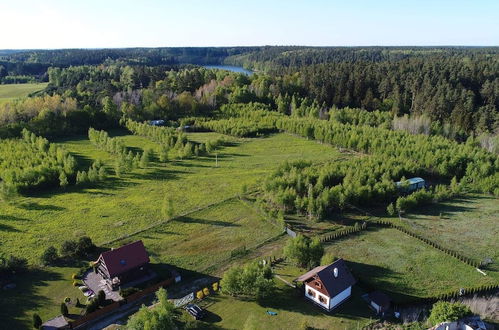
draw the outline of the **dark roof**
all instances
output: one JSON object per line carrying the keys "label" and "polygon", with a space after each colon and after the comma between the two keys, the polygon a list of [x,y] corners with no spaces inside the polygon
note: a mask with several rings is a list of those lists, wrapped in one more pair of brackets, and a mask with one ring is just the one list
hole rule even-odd
{"label": "dark roof", "polygon": [[111,278],[117,276],[131,269],[139,267],[149,263],[149,258],[142,241],[141,240],[125,245],[119,248],[104,252],[101,255]]}
{"label": "dark roof", "polygon": [[[343,259],[339,259],[329,265],[317,267],[303,275],[296,280],[302,282],[306,281],[315,276],[317,276],[323,284],[328,293],[331,298],[335,296],[356,283],[356,281],[348,269]],[[334,275],[334,271],[335,267],[338,271],[338,275],[336,278]]]}
{"label": "dark roof", "polygon": [[382,292],[378,291],[374,291],[369,294],[369,299],[375,303],[379,306],[385,309],[389,307],[390,305],[390,300],[389,296],[388,296]]}

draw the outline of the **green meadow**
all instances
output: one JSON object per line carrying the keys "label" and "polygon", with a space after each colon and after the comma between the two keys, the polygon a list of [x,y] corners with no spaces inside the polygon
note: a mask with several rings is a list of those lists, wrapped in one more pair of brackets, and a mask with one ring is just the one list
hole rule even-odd
{"label": "green meadow", "polygon": [[497,282],[499,274],[492,272],[487,276],[480,274],[475,268],[465,264],[450,256],[426,244],[395,229],[387,228],[376,228],[361,232],[355,235],[327,244],[325,248],[326,253],[345,259],[356,277],[373,287],[388,293],[395,302],[404,302],[414,297],[430,297],[467,287],[493,284]]}
{"label": "green meadow", "polygon": [[[143,239],[154,263],[171,263],[185,270],[220,274],[219,267],[226,267],[231,251],[242,246],[251,249],[280,234],[280,230],[273,224],[265,220],[256,208],[233,197],[239,195],[243,186],[257,187],[269,172],[285,160],[306,159],[323,161],[340,156],[339,152],[330,147],[300,138],[278,133],[267,138],[251,139],[234,139],[231,145],[218,150],[216,155],[185,160],[173,160],[167,163],[152,162],[148,168],[136,170],[119,178],[111,175],[102,183],[85,188],[71,186],[65,190],[57,189],[29,196],[21,197],[13,203],[0,202],[0,253],[26,257],[31,264],[38,264],[39,257],[46,247],[52,245],[59,247],[63,241],[88,234],[97,245],[116,246],[132,239]],[[68,267],[47,267],[34,274],[28,276],[4,296],[25,300],[24,304],[11,305],[8,299],[0,302],[0,315],[2,319],[8,319],[11,326],[30,325],[32,312],[38,312],[45,320],[58,314],[61,296],[74,298],[80,293],[71,286],[70,276],[76,269]],[[88,168],[94,160],[101,159],[112,174],[113,156],[94,147],[85,136],[56,141],[62,145],[76,157],[82,170]],[[128,147],[138,149],[151,148],[157,151],[158,145],[144,138],[117,131],[112,134],[124,140]],[[165,198],[173,199],[174,215],[180,215],[211,204],[217,205],[168,221],[163,217],[161,210]],[[191,140],[211,139],[219,135],[212,133],[194,133],[188,135]],[[155,225],[159,225],[129,238],[119,238]],[[110,245],[104,243],[119,239]]]}
{"label": "green meadow", "polygon": [[27,97],[29,94],[45,89],[48,83],[28,83],[26,84],[0,84],[0,103],[19,98]]}

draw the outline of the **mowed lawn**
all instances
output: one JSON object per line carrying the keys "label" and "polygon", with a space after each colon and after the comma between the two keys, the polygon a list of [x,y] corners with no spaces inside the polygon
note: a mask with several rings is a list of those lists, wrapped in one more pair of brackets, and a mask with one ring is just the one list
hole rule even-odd
{"label": "mowed lawn", "polygon": [[[343,156],[333,148],[300,138],[282,134],[278,134],[266,138],[237,140],[233,145],[218,150],[218,168],[214,156],[171,162],[164,164],[153,162],[147,169],[139,169],[120,178],[112,176],[113,156],[96,148],[84,137],[58,141],[77,157],[82,169],[86,169],[96,159],[102,159],[110,171],[111,176],[104,182],[89,188],[70,187],[65,191],[57,189],[28,197],[23,197],[11,204],[0,202],[0,253],[26,257],[31,264],[39,264],[39,257],[46,247],[52,245],[59,248],[63,241],[87,235],[98,245],[166,220],[161,211],[165,198],[171,198],[176,215],[238,195],[243,185],[256,188],[269,173],[285,160],[306,159],[322,161]],[[216,272],[216,266],[230,255],[230,251],[243,245],[249,248],[278,234],[278,229],[261,218],[256,210],[236,200],[232,200],[182,218],[177,219],[131,238],[143,239],[154,263],[171,263],[187,270]],[[0,319],[7,320],[15,328],[30,326],[32,313],[39,312],[44,320],[58,314],[61,297],[75,297],[78,293],[71,285],[69,278],[75,269],[47,267],[41,272],[21,278],[12,296],[23,297],[25,303],[11,304],[8,299],[1,299]],[[141,137],[127,135],[119,137],[129,146],[138,149],[157,148],[157,144]],[[200,138],[212,138],[212,133],[199,133]],[[118,246],[114,243],[107,246]]]}
{"label": "mowed lawn", "polygon": [[[203,320],[215,329],[302,329],[306,326],[315,329],[361,329],[370,322],[370,318],[375,316],[362,299],[360,291],[354,287],[350,298],[331,313],[326,312],[306,300],[301,292],[288,286],[281,282],[277,281],[278,287],[273,297],[266,302],[259,303],[252,301],[241,300],[225,295],[214,295],[204,300],[201,305],[207,310],[207,317]],[[277,312],[275,316],[268,315],[267,311]]]}
{"label": "mowed lawn", "polygon": [[46,87],[48,83],[30,83],[26,84],[0,84],[0,103],[4,102],[18,98],[27,97],[31,93],[42,90]]}
{"label": "mowed lawn", "polygon": [[495,271],[499,271],[499,199],[485,195],[471,195],[440,203],[429,208],[422,209],[415,213],[408,214],[404,216],[410,228],[448,248],[452,249],[478,261],[482,261],[488,258],[492,258],[493,262],[489,267]]}
{"label": "mowed lawn", "polygon": [[357,235],[338,240],[325,246],[326,253],[346,259],[355,276],[375,288],[387,292],[395,302],[403,302],[412,297],[428,297],[463,288],[497,283],[497,273],[490,272],[489,276],[484,276],[471,267],[416,239],[406,235],[395,229],[378,229],[362,232]]}

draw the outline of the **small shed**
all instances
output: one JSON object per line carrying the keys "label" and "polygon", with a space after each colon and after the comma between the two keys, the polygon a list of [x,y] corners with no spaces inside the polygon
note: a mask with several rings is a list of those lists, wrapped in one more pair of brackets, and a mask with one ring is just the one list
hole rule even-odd
{"label": "small shed", "polygon": [[383,313],[387,311],[390,307],[391,302],[389,297],[385,294],[379,291],[373,291],[375,292],[371,292],[368,296],[371,307],[375,310],[377,314]]}
{"label": "small shed", "polygon": [[405,181],[400,181],[396,182],[396,186],[401,190],[403,190],[407,192],[412,192],[421,189],[425,187],[425,180],[420,177],[416,177],[408,179]]}
{"label": "small shed", "polygon": [[163,126],[165,125],[165,121],[163,120],[151,120],[149,123],[150,125],[155,126]]}

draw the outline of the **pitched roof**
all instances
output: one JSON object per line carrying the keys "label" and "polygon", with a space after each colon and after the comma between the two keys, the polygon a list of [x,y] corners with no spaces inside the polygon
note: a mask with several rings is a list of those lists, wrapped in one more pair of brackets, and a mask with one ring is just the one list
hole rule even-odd
{"label": "pitched roof", "polygon": [[125,245],[119,248],[104,252],[101,255],[111,278],[117,276],[131,269],[142,266],[150,261],[142,241],[141,240]]}
{"label": "pitched roof", "polygon": [[[356,281],[348,269],[343,259],[339,259],[329,265],[317,267],[303,275],[298,278],[297,281],[304,282],[315,276],[317,276],[323,284],[328,293],[331,298],[335,296],[356,283]],[[334,275],[334,270],[337,269],[337,276]]]}
{"label": "pitched roof", "polygon": [[369,299],[378,305],[384,308],[388,308],[390,305],[390,299],[387,295],[382,292],[378,291],[374,291],[369,294]]}

